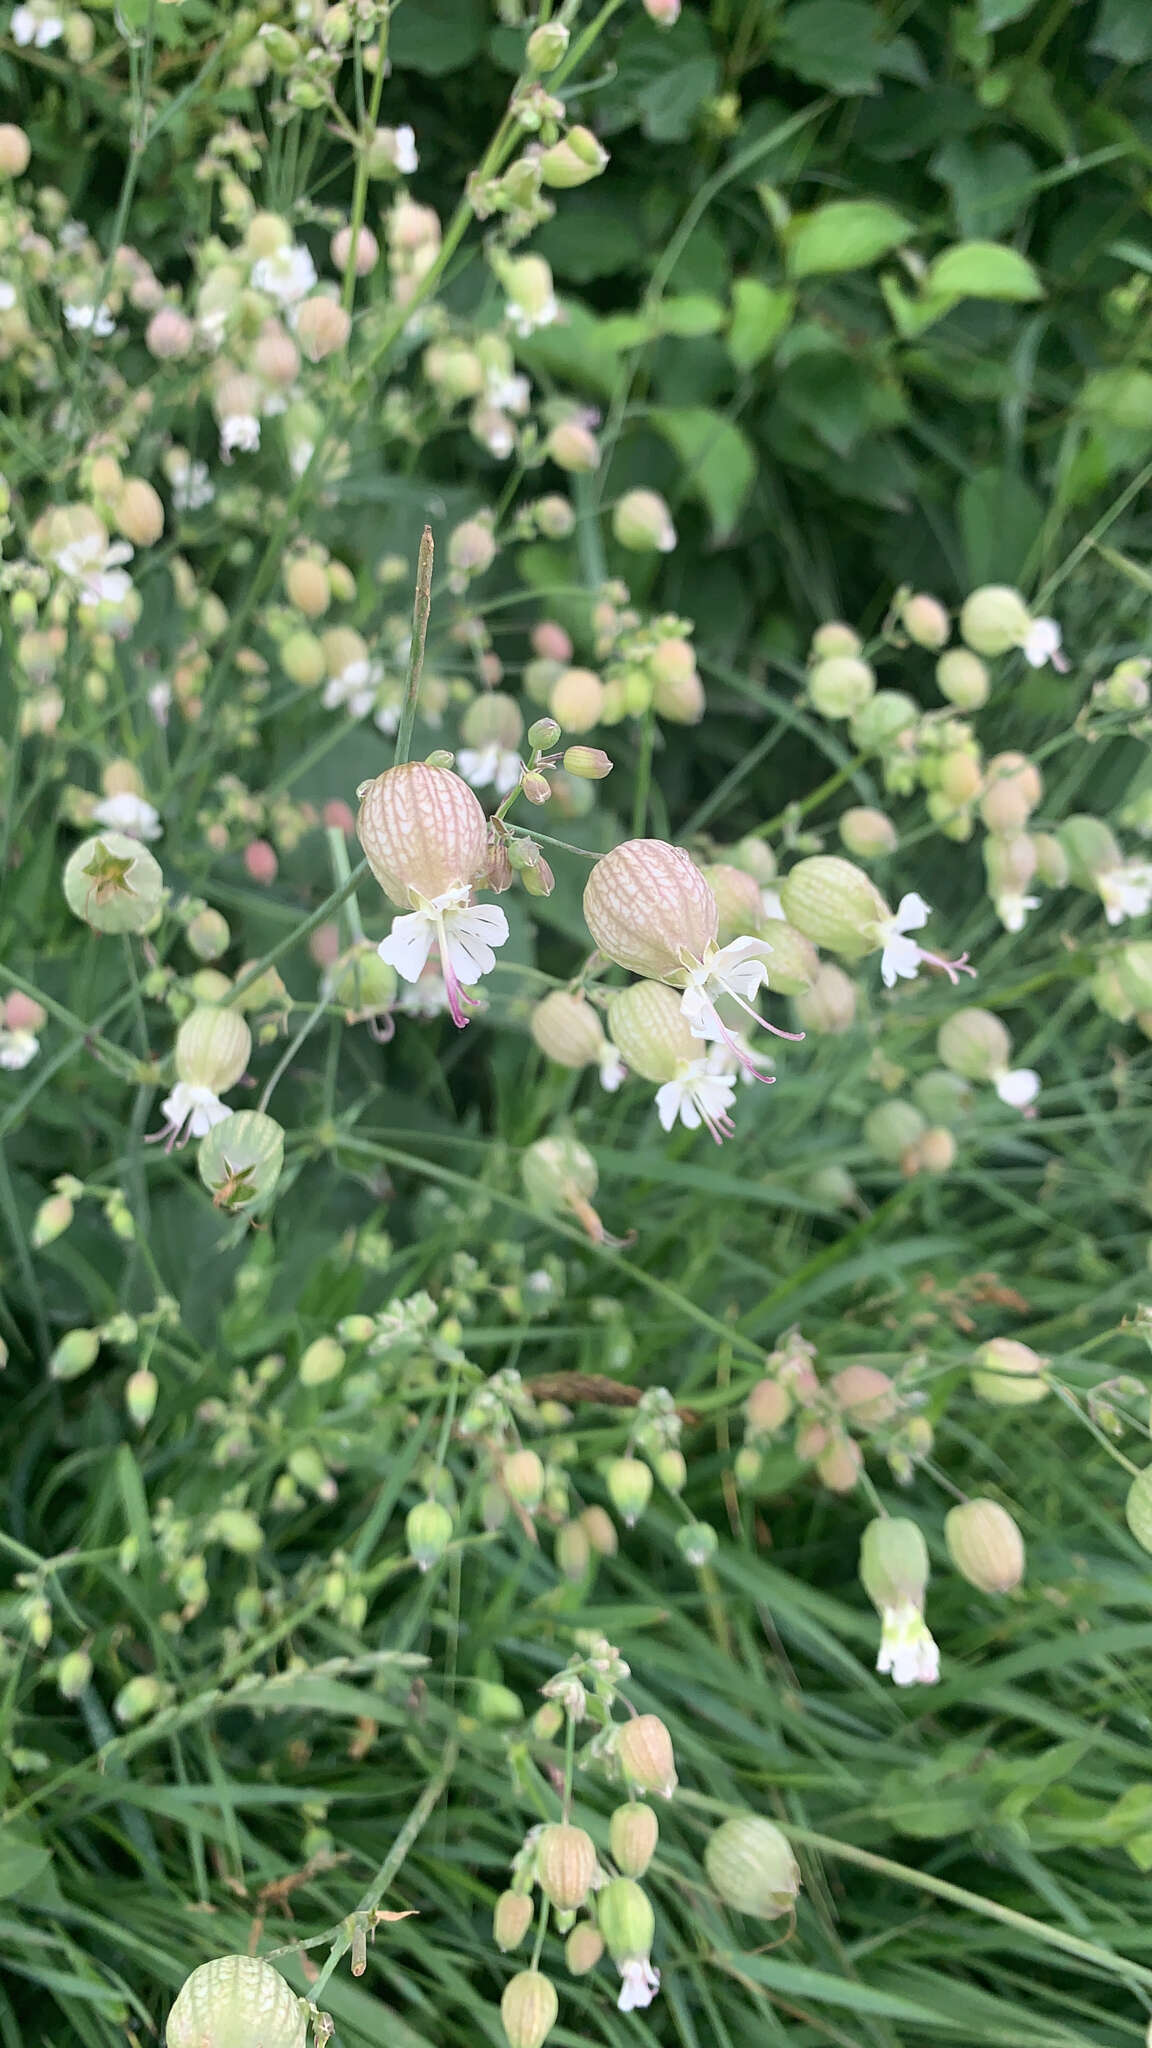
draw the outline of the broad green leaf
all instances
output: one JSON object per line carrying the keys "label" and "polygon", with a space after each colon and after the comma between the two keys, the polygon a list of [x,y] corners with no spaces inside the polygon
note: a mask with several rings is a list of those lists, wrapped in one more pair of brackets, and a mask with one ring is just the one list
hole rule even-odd
{"label": "broad green leaf", "polygon": [[47,1868],[51,1859],[51,1851],[37,1843],[15,1838],[8,1829],[0,1837],[0,1898],[10,1897],[22,1891],[36,1880]]}
{"label": "broad green leaf", "polygon": [[1092,50],[1121,64],[1136,64],[1152,59],[1152,10],[1145,0],[1102,0],[1090,46]]}
{"label": "broad green leaf", "polygon": [[795,305],[795,293],[785,288],[769,286],[754,278],[742,278],[735,281],[732,292],[732,314],[727,336],[728,351],[739,370],[751,369],[770,352],[792,318]]}
{"label": "broad green leaf", "polygon": [[796,278],[841,272],[868,267],[908,238],[913,229],[906,217],[881,201],[838,201],[794,217],[786,232],[786,261],[789,274]]}
{"label": "broad green leaf", "polygon": [[1101,425],[1141,434],[1152,431],[1152,373],[1136,368],[1118,368],[1098,371],[1088,377],[1079,395],[1078,408],[1092,417]]}
{"label": "broad green leaf", "polygon": [[968,576],[972,586],[987,582],[1012,582],[1022,575],[1043,523],[1043,506],[1033,489],[1014,471],[990,467],[965,482],[959,493],[957,510]]}
{"label": "broad green leaf", "polygon": [[880,39],[881,23],[877,10],[859,0],[806,0],[786,10],[771,50],[774,65],[809,82],[847,95],[876,93],[885,64],[885,50]]}
{"label": "broad green leaf", "polygon": [[721,414],[702,407],[654,408],[649,422],[672,445],[682,462],[684,487],[700,498],[710,514],[715,539],[725,539],[730,534],[747,500],[755,476],[756,458],[751,444],[739,428]]}
{"label": "broad green leaf", "polygon": [[725,313],[719,301],[705,293],[693,293],[662,299],[653,309],[650,326],[652,332],[690,339],[717,332],[724,323]]}
{"label": "broad green leaf", "polygon": [[420,5],[398,8],[390,28],[389,57],[397,70],[411,69],[436,78],[466,68],[483,49],[488,26],[488,12],[483,0],[420,0]]}
{"label": "broad green leaf", "polygon": [[1030,261],[1010,247],[992,242],[972,240],[959,244],[943,252],[930,266],[924,285],[925,296],[930,299],[956,300],[968,297],[1015,302],[1027,302],[1044,297],[1044,289]]}
{"label": "broad green leaf", "polygon": [[978,0],[977,12],[979,27],[986,32],[992,32],[1018,21],[1028,15],[1036,4],[1038,0]]}
{"label": "broad green leaf", "polygon": [[1013,226],[1029,203],[1035,168],[1032,158],[1015,143],[991,137],[953,137],[936,152],[929,165],[932,175],[948,188],[952,196],[957,226],[963,235],[993,238]]}
{"label": "broad green leaf", "polygon": [[686,140],[690,135],[700,108],[717,90],[720,76],[718,63],[712,55],[702,55],[689,58],[644,87],[638,96],[644,133],[652,140],[662,142]]}

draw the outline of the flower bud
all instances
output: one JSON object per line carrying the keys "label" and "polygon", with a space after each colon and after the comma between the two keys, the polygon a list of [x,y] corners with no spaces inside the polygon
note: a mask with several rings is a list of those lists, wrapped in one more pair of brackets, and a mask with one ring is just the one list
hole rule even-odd
{"label": "flower bud", "polygon": [[[670,637],[660,641],[646,661],[646,672],[652,688],[652,706],[660,717],[670,722],[693,724],[699,722],[705,708],[703,685],[697,670],[695,652],[690,641],[682,637]],[[631,708],[641,712],[647,706],[642,702]]]}
{"label": "flower bud", "polygon": [[76,1700],[86,1691],[91,1681],[93,1667],[90,1655],[83,1649],[77,1649],[64,1655],[61,1659],[57,1671],[57,1686],[62,1697],[69,1700]]}
{"label": "flower bud", "polygon": [[892,821],[881,811],[867,807],[852,807],[841,816],[838,827],[840,838],[847,852],[860,859],[873,859],[892,852],[898,843],[898,834]]}
{"label": "flower bud", "polygon": [[212,961],[221,957],[227,950],[231,942],[231,933],[227,921],[221,913],[211,908],[204,908],[196,913],[186,926],[186,938],[191,949],[200,960]]}
{"label": "flower bud", "polygon": [[565,1961],[570,1974],[577,1977],[586,1975],[598,1964],[604,1952],[604,1938],[599,1929],[592,1921],[581,1921],[569,1934],[565,1948]]}
{"label": "flower bud", "polygon": [[994,657],[1022,644],[1027,635],[1031,622],[1030,614],[1020,594],[1010,586],[981,586],[966,599],[960,614],[960,633],[967,645],[979,655]]}
{"label": "flower bud", "polygon": [[184,1984],[168,2017],[165,2033],[167,2048],[257,2048],[305,2048],[308,2030],[306,2002],[297,1997],[274,1966],[258,1958],[238,1955],[218,1958],[194,1970]]}
{"label": "flower bud", "polygon": [[71,855],[64,869],[63,890],[70,908],[79,919],[101,933],[140,933],[150,928],[158,918],[164,888],[162,872],[153,855],[139,841],[112,830],[84,841]]}
{"label": "flower bud", "polygon": [[543,152],[539,159],[539,172],[543,186],[554,189],[574,189],[601,175],[609,160],[609,153],[587,127],[573,126],[565,136]]}
{"label": "flower bud", "polygon": [[513,1951],[522,1943],[531,1925],[534,1915],[533,1904],[529,1894],[506,1889],[497,1900],[493,1916],[493,1939],[503,1954]]}
{"label": "flower bud", "polygon": [[549,694],[549,709],[563,731],[582,733],[591,730],[600,721],[604,700],[604,687],[600,678],[592,671],[581,668],[567,668],[557,679]]}
{"label": "flower bud", "polygon": [[682,0],[643,0],[644,10],[656,26],[663,28],[669,28],[675,25],[680,15]]}
{"label": "flower bud", "polygon": [[487,822],[482,806],[465,781],[451,770],[411,762],[390,769],[361,787],[357,832],[373,873],[388,899],[400,909],[414,908],[416,895],[432,900],[456,886],[469,885],[485,866],[487,854]]}
{"label": "flower bud", "polygon": [[864,1529],[860,1550],[859,1576],[866,1594],[877,1610],[898,1609],[907,1605],[922,1608],[924,1592],[930,1575],[927,1549],[923,1535],[916,1523],[905,1517],[877,1517]]}
{"label": "flower bud", "polygon": [[586,1531],[579,1520],[570,1520],[562,1523],[556,1532],[554,1540],[554,1557],[557,1568],[564,1578],[575,1584],[581,1583],[592,1565],[592,1549]]}
{"label": "flower bud", "polygon": [[1128,1490],[1125,1505],[1125,1514],[1129,1529],[1136,1540],[1145,1551],[1152,1552],[1152,1467],[1147,1467],[1136,1474]]}
{"label": "flower bud", "polygon": [[755,878],[744,870],[728,863],[717,863],[703,867],[701,871],[717,903],[718,919],[717,941],[722,947],[740,936],[756,934],[763,919],[760,887]]}
{"label": "flower bud", "polygon": [[1044,1399],[1050,1390],[1044,1371],[1050,1361],[1041,1357],[1026,1344],[1009,1338],[994,1338],[980,1346],[976,1355],[980,1365],[970,1374],[973,1391],[981,1398],[996,1406],[1031,1405]]}
{"label": "flower bud", "polygon": [[605,1473],[605,1484],[612,1504],[627,1526],[632,1527],[643,1513],[650,1499],[653,1485],[653,1476],[649,1467],[640,1460],[628,1456],[612,1460]]}
{"label": "flower bud", "polygon": [[682,953],[697,961],[715,939],[719,923],[716,902],[703,877],[684,851],[657,840],[632,840],[623,843],[596,863],[585,888],[583,902],[585,919],[597,948],[608,958],[635,973],[659,980],[667,976],[684,976]]}
{"label": "flower bud", "polygon": [[667,504],[656,491],[640,488],[626,492],[617,503],[612,514],[613,533],[621,546],[631,551],[669,553],[675,548],[677,536]]}
{"label": "flower bud", "polygon": [[996,1014],[975,1006],[967,1006],[951,1013],[937,1033],[937,1053],[944,1067],[968,1080],[985,1081],[1006,1070],[1011,1059],[1012,1041],[1007,1029]]}
{"label": "flower bud", "polygon": [[220,1508],[213,1516],[207,1530],[208,1540],[218,1541],[237,1556],[255,1556],[264,1546],[264,1534],[257,1517],[246,1509],[234,1507]]}
{"label": "flower bud", "polygon": [[851,1029],[855,1020],[857,1000],[856,986],[848,975],[832,962],[820,962],[814,973],[809,987],[796,995],[794,1007],[797,1020],[805,1031],[817,1035],[839,1035]]}
{"label": "flower bud", "polygon": [[413,1506],[406,1518],[406,1539],[410,1555],[421,1571],[425,1571],[443,1556],[453,1536],[453,1520],[449,1510],[436,1500],[430,1499]]}
{"label": "flower bud", "polygon": [[18,177],[24,172],[30,160],[31,146],[26,132],[15,124],[3,123],[0,127],[0,177]]}
{"label": "flower bud", "polygon": [[512,1501],[530,1513],[539,1506],[544,1494],[545,1477],[543,1464],[537,1452],[527,1448],[522,1448],[507,1455],[502,1462],[500,1476],[506,1492]]}
{"label": "flower bud", "polygon": [[546,1056],[564,1066],[578,1069],[598,1062],[605,1046],[605,1036],[598,1012],[583,998],[558,989],[547,995],[535,1008],[529,1021],[533,1039]]}
{"label": "flower bud", "polygon": [[130,1419],[137,1429],[145,1428],[154,1415],[159,1389],[157,1377],[150,1369],[141,1367],[130,1375],[125,1387],[125,1405]]}
{"label": "flower bud", "polygon": [[1097,876],[1120,867],[1122,863],[1121,851],[1104,820],[1085,814],[1076,814],[1066,819],[1059,829],[1059,840],[1067,859],[1069,879],[1078,887],[1094,888]]}
{"label": "flower bud", "polygon": [[876,687],[875,673],[869,664],[855,656],[836,656],[819,661],[808,676],[808,696],[814,708],[821,716],[831,720],[849,719],[858,714],[874,695]]}
{"label": "flower bud", "polygon": [[[143,1674],[129,1680],[119,1691],[113,1702],[113,1712],[122,1725],[132,1725],[160,1709],[171,1696],[172,1687],[153,1674]],[[169,2018],[168,2041],[173,2044],[187,2041],[187,2048],[193,2048],[193,2038],[172,2034],[172,2014]]]}
{"label": "flower bud", "polygon": [[608,1881],[597,1894],[597,1919],[610,1955],[618,1963],[650,1954],[655,1932],[655,1917],[650,1901],[637,1883],[626,1875]]}
{"label": "flower bud", "polygon": [[591,1153],[573,1139],[565,1137],[540,1139],[527,1148],[521,1159],[521,1178],[530,1202],[549,1213],[566,1209],[571,1210],[596,1242],[602,1240],[603,1230],[589,1201],[598,1186],[598,1171]]}
{"label": "flower bud", "polygon": [[[643,1791],[655,1792],[666,1798],[671,1798],[678,1782],[671,1739],[667,1728],[660,1718],[652,1714],[643,1714],[623,1723],[617,1729],[615,1751],[628,1785]],[[613,1942],[605,1930],[610,1949]]]}
{"label": "flower bud", "polygon": [[1043,796],[1043,781],[1039,769],[1025,756],[1017,752],[1006,752],[993,757],[987,764],[984,788],[979,807],[982,819],[990,832],[1008,834],[1021,831]]}
{"label": "flower bud", "polygon": [[536,1850],[536,1875],[542,1892],[559,1911],[575,1910],[584,1904],[594,1884],[597,1872],[596,1850],[591,1838],[582,1828],[564,1823],[546,1825],[539,1837]]}
{"label": "flower bud", "polygon": [[798,862],[780,884],[780,898],[787,920],[813,942],[849,958],[861,958],[875,945],[866,928],[890,915],[883,897],[863,871],[837,856],[814,856]]}
{"label": "flower bud", "polygon": [[850,735],[857,748],[863,752],[876,752],[886,756],[896,749],[901,735],[916,728],[921,715],[919,706],[907,695],[899,691],[880,690],[851,718]]}
{"label": "flower bud", "polygon": [[614,764],[605,751],[599,748],[576,745],[565,749],[562,766],[568,774],[584,781],[605,779],[612,771]]}
{"label": "flower bud", "polygon": [[114,523],[125,538],[138,548],[154,544],[163,535],[165,519],[163,503],[153,486],[141,477],[126,479],[114,506]]}
{"label": "flower bud", "polygon": [[725,1905],[756,1918],[771,1920],[791,1911],[800,1888],[800,1870],[787,1839],[772,1822],[747,1812],[727,1819],[711,1835],[704,1851],[705,1872]]}
{"label": "flower bud", "polygon": [[302,351],[309,361],[317,363],[341,350],[347,342],[351,325],[350,315],[335,298],[318,293],[303,300],[295,311],[295,329]]}
{"label": "flower bud", "polygon": [[793,1403],[790,1391],[775,1378],[764,1378],[753,1386],[744,1404],[746,1435],[750,1437],[771,1436],[785,1426],[792,1412]]}
{"label": "flower bud", "polygon": [[615,1525],[605,1509],[596,1503],[583,1510],[580,1520],[592,1550],[598,1556],[608,1558],[615,1557],[618,1549],[618,1539]]}
{"label": "flower bud", "polygon": [[36,1212],[30,1235],[31,1247],[36,1250],[44,1249],[62,1235],[71,1225],[74,1215],[74,1203],[64,1192],[47,1197]]}
{"label": "flower bud", "polygon": [[963,1579],[985,1593],[1005,1593],[1019,1585],[1024,1575],[1025,1553],[1021,1532],[1013,1517],[999,1504],[991,1499],[977,1498],[952,1508],[945,1517],[944,1532],[949,1557]]}
{"label": "flower bud", "polygon": [[174,1063],[180,1082],[209,1088],[217,1096],[235,1085],[244,1073],[251,1051],[251,1032],[239,1010],[219,1007],[196,1007],[180,1026],[175,1042]]}
{"label": "flower bud", "polygon": [[890,1164],[899,1164],[906,1152],[916,1144],[925,1130],[925,1120],[912,1103],[896,1100],[890,1100],[878,1106],[865,1119],[863,1133],[865,1140],[877,1157]]}
{"label": "flower bud", "polygon": [[892,1419],[898,1408],[896,1390],[890,1377],[880,1369],[861,1363],[841,1369],[832,1377],[831,1390],[838,1405],[852,1426],[871,1430]]}
{"label": "flower bud", "polygon": [[339,1376],[346,1362],[346,1354],[343,1348],[333,1337],[323,1336],[316,1339],[306,1347],[299,1361],[297,1375],[301,1385],[312,1387],[326,1384]]}
{"label": "flower bud", "polygon": [[957,1147],[954,1135],[945,1127],[937,1126],[926,1130],[902,1161],[905,1171],[922,1171],[932,1174],[942,1174],[948,1172],[955,1161]]}
{"label": "flower bud", "polygon": [[600,449],[595,436],[583,422],[575,418],[559,422],[551,431],[545,443],[545,452],[556,465],[568,473],[581,474],[596,471],[600,461]]}
{"label": "flower bud", "polygon": [[514,1976],[505,1988],[501,2002],[501,2017],[509,2048],[540,2048],[555,2024],[558,2013],[558,1997],[552,1982],[540,1972],[528,1969]]}
{"label": "flower bud", "polygon": [[813,633],[810,649],[810,657],[813,663],[819,660],[843,656],[855,656],[859,654],[863,643],[855,630],[845,623],[832,620],[821,625]]}
{"label": "flower bud", "polygon": [[610,1821],[610,1846],[612,1858],[621,1874],[627,1878],[638,1879],[644,1875],[656,1850],[659,1834],[658,1819],[653,1809],[643,1802],[631,1802],[615,1808]]}
{"label": "flower bud", "polygon": [[529,728],[527,737],[530,746],[540,752],[546,752],[557,746],[562,734],[561,728],[554,718],[544,717],[535,721]]}
{"label": "flower bud", "polygon": [[525,52],[529,69],[538,75],[550,72],[561,62],[567,51],[570,39],[569,29],[561,22],[548,22],[537,27],[528,37]]}
{"label": "flower bud", "polygon": [[81,1376],[94,1365],[100,1350],[100,1335],[95,1329],[77,1328],[66,1333],[55,1345],[49,1361],[49,1377],[58,1381],[70,1380]]}
{"label": "flower bud", "polygon": [[989,672],[980,657],[967,648],[950,648],[942,654],[936,665],[935,674],[937,685],[942,695],[960,710],[973,711],[981,708],[987,701],[990,689]]}
{"label": "flower bud", "polygon": [[905,598],[900,609],[900,620],[910,640],[920,647],[933,651],[946,647],[951,628],[948,612],[938,599],[925,593],[916,593]]}

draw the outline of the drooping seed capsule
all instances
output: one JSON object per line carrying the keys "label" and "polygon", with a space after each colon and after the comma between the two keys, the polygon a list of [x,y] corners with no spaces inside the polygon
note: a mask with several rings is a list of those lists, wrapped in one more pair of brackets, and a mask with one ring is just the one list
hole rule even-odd
{"label": "drooping seed capsule", "polygon": [[704,1049],[701,1040],[694,1037],[681,1009],[681,999],[677,992],[660,981],[642,980],[612,995],[609,1006],[609,1022],[613,1041],[626,1065],[643,1079],[663,1083],[673,1079],[681,1065],[699,1060]]}
{"label": "drooping seed capsule", "polygon": [[218,1958],[195,1969],[185,1982],[169,2014],[166,2027],[167,2048],[305,2048],[307,2033],[307,2008],[276,1969],[259,1958],[237,1955]]}
{"label": "drooping seed capsule", "polygon": [[573,1910],[584,1904],[595,1882],[597,1870],[596,1850],[591,1838],[584,1829],[564,1823],[547,1825],[539,1836],[536,1852],[536,1875],[542,1892],[559,1911]]}
{"label": "drooping seed capsule", "polygon": [[547,1057],[564,1066],[577,1069],[600,1061],[605,1042],[605,1036],[598,1011],[582,997],[557,989],[545,996],[532,1012],[530,1026],[532,1037]]}
{"label": "drooping seed capsule", "polygon": [[605,1483],[612,1503],[628,1527],[632,1527],[643,1513],[650,1499],[653,1485],[652,1470],[640,1460],[628,1456],[612,1460],[605,1473]]}
{"label": "drooping seed capsule", "polygon": [[799,1867],[786,1837],[772,1822],[751,1813],[730,1817],[713,1832],[705,1848],[704,1861],[708,1877],[725,1904],[750,1916],[771,1920],[791,1911],[801,1883]]}
{"label": "drooping seed capsule", "polygon": [[595,864],[584,891],[583,909],[590,932],[600,952],[620,965],[649,979],[684,978],[684,958],[699,960],[718,935],[717,903],[706,881],[685,851],[658,840],[631,840],[623,843]]}
{"label": "drooping seed capsule", "polygon": [[532,1923],[534,1912],[531,1896],[527,1893],[505,1890],[497,1900],[493,1916],[493,1939],[503,1954],[515,1950],[524,1939]]}
{"label": "drooping seed capsule", "polygon": [[453,1520],[450,1512],[441,1502],[430,1499],[413,1506],[406,1518],[406,1538],[410,1555],[422,1572],[427,1570],[444,1555],[453,1535]]}
{"label": "drooping seed capsule", "polygon": [[622,1875],[635,1879],[643,1877],[655,1853],[659,1837],[659,1823],[654,1809],[642,1801],[633,1801],[615,1808],[610,1820],[610,1847],[613,1860]]}
{"label": "drooping seed capsule", "polygon": [[244,1073],[251,1053],[252,1042],[249,1027],[237,1009],[202,1006],[193,1010],[178,1029],[174,1051],[174,1063],[179,1081],[189,1085],[208,1088],[216,1095],[222,1094],[235,1085]]}
{"label": "drooping seed capsule", "polygon": [[1025,1569],[1025,1550],[1021,1532],[1013,1517],[996,1501],[978,1498],[953,1507],[945,1517],[944,1534],[949,1556],[956,1569],[968,1583],[987,1593],[1009,1592],[1021,1583]]}
{"label": "drooping seed capsule", "polygon": [[664,1722],[653,1713],[635,1717],[619,1726],[616,1741],[616,1754],[628,1783],[640,1790],[654,1792],[671,1799],[678,1781],[671,1738]]}
{"label": "drooping seed capsule", "polygon": [[847,958],[860,958],[874,949],[875,939],[869,928],[890,918],[887,904],[866,874],[838,856],[814,856],[797,862],[780,884],[780,899],[787,921],[812,941]]}
{"label": "drooping seed capsule", "polygon": [[362,788],[356,831],[373,873],[388,899],[400,909],[414,908],[417,895],[430,901],[457,887],[470,885],[484,869],[487,851],[487,822],[482,806],[466,782],[449,769],[411,761],[387,770]]}
{"label": "drooping seed capsule", "polygon": [[243,1214],[265,1204],[273,1192],[282,1173],[284,1158],[284,1130],[274,1119],[261,1111],[236,1111],[214,1126],[201,1141],[197,1156],[197,1170],[215,1205],[230,1214]]}
{"label": "drooping seed capsule", "polygon": [[506,1986],[501,2002],[501,2017],[509,2048],[541,2048],[558,2017],[558,1996],[551,1980],[538,1971],[531,1970],[518,1973]]}

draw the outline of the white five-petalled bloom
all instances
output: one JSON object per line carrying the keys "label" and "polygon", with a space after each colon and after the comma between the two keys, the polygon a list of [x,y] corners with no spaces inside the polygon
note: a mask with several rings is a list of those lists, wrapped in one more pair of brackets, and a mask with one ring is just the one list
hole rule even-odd
{"label": "white five-petalled bloom", "polygon": [[670,1131],[678,1119],[690,1131],[704,1125],[717,1144],[732,1135],[735,1127],[730,1116],[736,1085],[732,1077],[716,1074],[707,1056],[697,1060],[680,1064],[673,1079],[658,1087],[655,1099],[660,1124],[665,1131]]}
{"label": "white five-petalled bloom", "polygon": [[514,751],[503,748],[495,741],[481,747],[461,749],[457,756],[458,771],[473,788],[480,789],[492,786],[502,797],[516,788],[520,780],[522,769],[521,757]]}
{"label": "white five-petalled bloom", "polygon": [[13,12],[10,23],[10,31],[13,41],[21,47],[47,48],[64,34],[64,20],[49,8],[44,8],[33,5],[18,5]]}
{"label": "white five-petalled bloom", "polygon": [[33,1031],[25,1029],[9,1029],[0,1027],[0,1069],[8,1071],[20,1071],[35,1058],[39,1050],[39,1040]]}
{"label": "white five-petalled bloom", "polygon": [[1099,873],[1094,878],[1096,890],[1100,897],[1108,925],[1115,925],[1127,918],[1144,916],[1152,904],[1152,862],[1129,861],[1116,868]]}
{"label": "white five-petalled bloom", "polygon": [[256,452],[260,445],[261,431],[259,418],[254,414],[225,415],[220,424],[220,447],[222,456],[227,462],[234,452]]}
{"label": "white five-petalled bloom", "polygon": [[[724,1023],[717,1008],[717,1000],[726,995],[748,1014],[755,1024],[779,1037],[801,1038],[803,1034],[788,1033],[766,1021],[754,1007],[754,999],[760,988],[769,984],[770,944],[746,935],[721,948],[708,948],[699,961],[682,955],[687,977],[680,1008],[694,1038],[723,1043],[752,1074],[758,1074],[754,1062],[743,1041]],[[771,1076],[757,1075],[766,1081]]]}
{"label": "white five-petalled bloom", "polygon": [[402,124],[393,131],[393,160],[395,168],[401,175],[408,176],[415,174],[418,168],[418,158],[414,130],[410,124]]}
{"label": "white five-petalled bloom", "polygon": [[995,1090],[999,1099],[1008,1106],[1028,1112],[1040,1091],[1041,1083],[1039,1074],[1034,1070],[1025,1068],[1002,1071],[993,1077]]}
{"label": "white five-petalled bloom", "polygon": [[65,322],[70,331],[83,332],[91,331],[95,338],[106,338],[115,331],[115,322],[107,305],[98,306],[93,303],[81,302],[64,305],[63,310]]}
{"label": "white five-petalled bloom", "polygon": [[317,273],[312,257],[305,246],[289,244],[270,255],[260,258],[252,266],[251,281],[254,288],[267,294],[283,307],[292,306],[307,295],[317,283]]}
{"label": "white five-petalled bloom", "polygon": [[1061,651],[1062,636],[1059,624],[1050,617],[1033,618],[1022,644],[1023,656],[1031,667],[1040,668],[1050,663],[1060,673],[1066,672],[1069,664]]}
{"label": "white five-petalled bloom", "polygon": [[909,1601],[896,1606],[883,1608],[881,1615],[882,1634],[876,1669],[881,1675],[890,1673],[895,1685],[903,1687],[917,1683],[934,1684],[939,1678],[939,1650],[918,1606]]}
{"label": "white five-petalled bloom", "polygon": [[170,471],[172,504],[180,512],[198,510],[212,502],[216,492],[206,463],[189,458],[180,466],[171,466]]}
{"label": "white five-petalled bloom", "polygon": [[126,542],[109,543],[104,532],[86,532],[57,550],[55,560],[59,572],[78,587],[81,603],[95,605],[105,602],[116,605],[123,602],[132,588],[131,580],[121,565],[132,559],[134,549]]}
{"label": "white five-petalled bloom", "polygon": [[95,822],[141,840],[154,840],[162,835],[158,811],[146,799],[130,791],[122,791],[103,798],[93,809],[92,817]]}
{"label": "white five-petalled bloom", "polygon": [[967,955],[950,962],[921,948],[908,934],[923,927],[932,912],[919,893],[911,892],[902,897],[893,916],[874,925],[876,939],[882,948],[881,973],[885,986],[891,988],[899,978],[915,978],[921,962],[926,961],[941,968],[955,984],[961,971],[972,975],[976,971],[967,965]]}
{"label": "white five-petalled bloom", "polygon": [[170,1133],[166,1150],[186,1142],[190,1138],[202,1138],[215,1125],[226,1119],[232,1113],[208,1086],[180,1081],[161,1105],[165,1121],[165,1133]]}
{"label": "white five-petalled bloom", "polygon": [[380,957],[411,984],[419,980],[435,944],[438,949],[450,1013],[458,1028],[467,1024],[466,1010],[477,1006],[466,989],[495,967],[495,949],[508,941],[509,929],[505,913],[498,906],[474,904],[470,887],[461,883],[430,899],[416,895],[417,909],[394,918],[390,934],[377,948]]}
{"label": "white five-petalled bloom", "polygon": [[329,679],[324,688],[322,699],[323,706],[328,709],[345,708],[351,717],[365,717],[375,706],[382,671],[378,664],[364,659],[354,659],[348,663],[338,675]]}
{"label": "white five-petalled bloom", "polygon": [[659,1989],[660,1973],[647,1958],[630,1958],[620,1963],[621,1988],[618,2000],[618,2009],[623,2012],[645,2008],[651,2004]]}

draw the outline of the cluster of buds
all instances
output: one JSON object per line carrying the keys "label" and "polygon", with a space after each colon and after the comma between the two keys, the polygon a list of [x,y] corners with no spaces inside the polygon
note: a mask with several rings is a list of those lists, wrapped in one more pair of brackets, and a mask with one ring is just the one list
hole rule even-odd
{"label": "cluster of buds", "polygon": [[794,1328],[768,1358],[768,1373],[752,1387],[744,1402],[744,1442],[735,1460],[735,1475],[740,1486],[754,1487],[764,1474],[766,1450],[790,1432],[792,1453],[801,1463],[812,1466],[821,1483],[831,1491],[845,1494],[855,1488],[864,1464],[864,1444],[880,1447],[895,1477],[904,1482],[932,1447],[932,1430],[926,1418],[917,1411],[919,1399],[878,1367],[863,1360],[842,1366],[822,1380],[817,1369],[817,1349]]}

